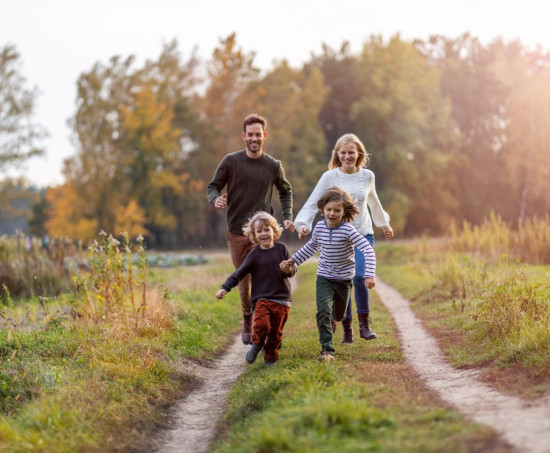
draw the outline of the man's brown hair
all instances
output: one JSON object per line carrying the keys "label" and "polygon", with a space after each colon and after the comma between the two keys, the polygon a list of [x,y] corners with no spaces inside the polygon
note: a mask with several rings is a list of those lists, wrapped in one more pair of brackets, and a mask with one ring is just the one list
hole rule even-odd
{"label": "man's brown hair", "polygon": [[249,115],[244,119],[243,124],[243,132],[247,133],[246,132],[246,128],[248,125],[258,123],[262,125],[264,132],[266,132],[267,128],[267,120],[263,117],[258,114],[254,113],[254,114]]}

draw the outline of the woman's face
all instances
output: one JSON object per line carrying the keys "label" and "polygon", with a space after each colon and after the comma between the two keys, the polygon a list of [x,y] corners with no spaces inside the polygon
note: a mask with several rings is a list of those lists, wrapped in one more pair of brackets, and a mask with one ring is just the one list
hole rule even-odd
{"label": "woman's face", "polygon": [[355,143],[347,143],[342,145],[338,151],[338,157],[341,164],[341,167],[344,172],[355,172],[356,164],[359,154]]}

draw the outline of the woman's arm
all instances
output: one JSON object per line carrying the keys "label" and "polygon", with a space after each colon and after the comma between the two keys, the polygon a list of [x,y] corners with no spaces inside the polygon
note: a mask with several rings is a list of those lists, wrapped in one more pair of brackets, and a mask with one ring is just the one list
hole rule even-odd
{"label": "woman's arm", "polygon": [[305,228],[304,238],[312,229],[312,223],[318,211],[317,202],[322,195],[330,186],[330,178],[328,170],[321,177],[310,196],[296,217],[294,223],[295,228],[300,233],[301,229]]}

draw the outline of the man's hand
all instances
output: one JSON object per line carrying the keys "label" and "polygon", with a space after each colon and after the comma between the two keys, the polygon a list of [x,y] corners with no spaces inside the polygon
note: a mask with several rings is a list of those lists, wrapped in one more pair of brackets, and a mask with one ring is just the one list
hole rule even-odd
{"label": "man's hand", "polygon": [[391,228],[392,227],[388,225],[382,228],[382,229],[385,235],[385,237],[387,240],[391,240],[394,236],[393,229]]}
{"label": "man's hand", "polygon": [[375,278],[373,277],[366,277],[365,280],[365,287],[368,287],[366,288],[371,289],[375,287]]}
{"label": "man's hand", "polygon": [[307,233],[307,228],[304,226],[305,227],[301,227],[298,231],[298,235],[299,239],[303,239],[307,236],[308,232]]}
{"label": "man's hand", "polygon": [[295,228],[293,222],[289,220],[285,220],[284,219],[283,224],[285,230],[290,232],[291,233],[295,231]]}
{"label": "man's hand", "polygon": [[215,208],[222,209],[226,208],[227,204],[227,194],[224,194],[222,195],[216,199],[214,204]]}
{"label": "man's hand", "polygon": [[223,299],[223,298],[227,292],[226,290],[222,289],[221,289],[216,293],[215,297],[220,300]]}

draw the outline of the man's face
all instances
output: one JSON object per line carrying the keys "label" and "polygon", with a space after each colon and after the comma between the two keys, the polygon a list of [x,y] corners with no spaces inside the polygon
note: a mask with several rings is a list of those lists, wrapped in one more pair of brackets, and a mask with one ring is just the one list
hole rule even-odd
{"label": "man's face", "polygon": [[246,130],[242,134],[243,139],[246,143],[246,147],[248,151],[254,154],[260,153],[262,150],[262,146],[264,141],[267,136],[267,132],[264,132],[262,124],[258,123],[254,123],[246,126]]}

